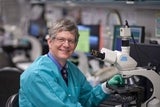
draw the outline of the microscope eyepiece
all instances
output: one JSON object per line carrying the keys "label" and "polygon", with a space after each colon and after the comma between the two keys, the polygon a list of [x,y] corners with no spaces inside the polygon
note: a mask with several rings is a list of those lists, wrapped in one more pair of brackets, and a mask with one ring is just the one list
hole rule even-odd
{"label": "microscope eyepiece", "polygon": [[100,53],[100,52],[96,50],[92,50],[91,52],[91,56],[92,55],[98,58],[104,59],[105,57],[105,53]]}

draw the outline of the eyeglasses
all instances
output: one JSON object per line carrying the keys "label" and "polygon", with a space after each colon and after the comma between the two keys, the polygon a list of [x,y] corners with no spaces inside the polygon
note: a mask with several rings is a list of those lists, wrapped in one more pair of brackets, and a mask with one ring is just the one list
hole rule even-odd
{"label": "eyeglasses", "polygon": [[66,42],[66,41],[70,44],[72,45],[76,43],[75,40],[71,39],[67,39],[62,37],[55,37],[52,39],[58,40],[56,41],[62,44]]}

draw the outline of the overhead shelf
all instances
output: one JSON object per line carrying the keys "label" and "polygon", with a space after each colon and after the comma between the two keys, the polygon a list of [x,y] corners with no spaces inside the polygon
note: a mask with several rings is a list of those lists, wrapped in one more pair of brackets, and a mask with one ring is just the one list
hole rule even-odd
{"label": "overhead shelf", "polygon": [[45,1],[45,2],[50,4],[51,2],[53,5],[62,6],[96,6],[111,7],[116,6],[114,7],[119,7],[121,8],[122,6],[126,7],[141,8],[156,9],[160,9],[160,0],[32,0],[35,1]]}
{"label": "overhead shelf", "polygon": [[158,0],[45,0],[48,2],[57,2],[62,3],[69,2],[81,4],[87,4],[85,3],[94,4],[92,3],[96,4],[94,3],[99,4],[137,4],[135,5],[139,4],[138,5],[144,4],[142,5],[160,5],[160,1]]}
{"label": "overhead shelf", "polygon": [[138,3],[142,3],[145,4],[143,3],[148,4],[158,4],[156,3],[160,4],[160,1],[158,0],[47,0],[45,1],[54,2],[67,2],[82,3],[117,3],[115,4],[120,3],[126,3],[131,2],[140,4]]}

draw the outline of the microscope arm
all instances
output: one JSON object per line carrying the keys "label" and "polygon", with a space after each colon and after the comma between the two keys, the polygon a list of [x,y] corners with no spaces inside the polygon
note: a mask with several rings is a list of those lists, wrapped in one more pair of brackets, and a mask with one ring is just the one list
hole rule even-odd
{"label": "microscope arm", "polygon": [[[144,69],[140,68],[135,69],[137,70],[123,71],[122,70],[122,74],[125,75],[137,75],[146,77],[148,79],[152,82],[153,86],[153,93],[151,97],[146,101],[145,102],[142,106],[142,107],[146,107],[147,102],[151,100],[151,99],[155,97],[160,101],[160,91],[159,93],[160,89],[160,75],[158,75],[155,71],[151,70]],[[160,105],[159,105],[155,107],[160,107]]]}

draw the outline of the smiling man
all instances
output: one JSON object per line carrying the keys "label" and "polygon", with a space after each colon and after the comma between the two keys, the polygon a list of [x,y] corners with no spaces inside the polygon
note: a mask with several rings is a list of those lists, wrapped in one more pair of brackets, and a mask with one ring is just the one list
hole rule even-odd
{"label": "smiling man", "polygon": [[25,70],[21,76],[20,80],[19,101],[19,106],[22,107],[95,107],[99,105],[104,99],[108,97],[108,95],[113,91],[106,87],[107,85],[105,84],[112,85],[118,85],[122,83],[122,81],[121,76],[117,76],[117,75],[114,77],[108,82],[103,83],[98,85],[94,87],[91,86],[84,75],[83,74],[77,67],[77,66],[72,63],[68,60],[73,53],[77,45],[79,36],[78,30],[76,24],[70,20],[66,19],[61,19],[56,22],[53,26],[49,28],[49,36],[47,40],[48,46],[49,46],[49,50],[48,54],[44,55],[43,55],[38,58]]}

